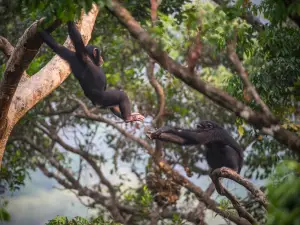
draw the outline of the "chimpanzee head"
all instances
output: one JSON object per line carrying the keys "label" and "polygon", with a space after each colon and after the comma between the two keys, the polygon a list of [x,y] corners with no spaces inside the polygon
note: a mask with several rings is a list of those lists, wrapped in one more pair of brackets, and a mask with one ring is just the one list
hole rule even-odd
{"label": "chimpanzee head", "polygon": [[91,45],[87,45],[86,48],[86,49],[91,60],[98,66],[100,66],[103,62],[103,60],[101,56],[101,50],[95,46]]}

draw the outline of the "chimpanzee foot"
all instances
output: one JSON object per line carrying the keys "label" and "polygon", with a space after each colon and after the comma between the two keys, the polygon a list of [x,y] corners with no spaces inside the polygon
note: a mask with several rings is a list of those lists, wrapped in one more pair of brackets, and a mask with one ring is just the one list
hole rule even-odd
{"label": "chimpanzee foot", "polygon": [[126,123],[130,122],[139,121],[143,121],[145,117],[139,113],[132,113],[129,118],[125,121]]}

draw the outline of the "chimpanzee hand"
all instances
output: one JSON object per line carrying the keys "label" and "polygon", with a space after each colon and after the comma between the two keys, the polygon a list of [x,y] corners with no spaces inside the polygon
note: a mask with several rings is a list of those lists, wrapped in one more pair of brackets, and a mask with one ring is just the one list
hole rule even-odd
{"label": "chimpanzee hand", "polygon": [[171,127],[166,126],[161,128],[160,128],[154,132],[152,134],[151,132],[151,137],[152,139],[159,138],[162,133],[169,133],[174,129]]}

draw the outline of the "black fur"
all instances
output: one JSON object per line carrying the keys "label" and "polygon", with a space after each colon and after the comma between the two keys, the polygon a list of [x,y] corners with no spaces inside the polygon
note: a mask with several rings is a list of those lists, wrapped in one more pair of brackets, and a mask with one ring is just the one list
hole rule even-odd
{"label": "black fur", "polygon": [[184,145],[204,145],[206,148],[206,157],[208,164],[212,170],[223,167],[226,167],[236,171],[236,172],[240,173],[243,163],[243,150],[235,140],[231,137],[227,131],[214,121],[203,121],[198,124],[196,129],[185,129],[168,127],[164,127],[159,129],[153,133],[151,135],[153,139],[158,139],[164,141],[168,141],[159,136],[164,133],[168,133],[179,137],[178,140],[174,139],[173,143]]}
{"label": "black fur", "polygon": [[130,118],[131,113],[130,106],[130,102],[128,96],[123,91],[115,90],[106,90],[106,77],[100,65],[101,52],[97,47],[90,45],[84,46],[84,44],[80,34],[77,30],[74,22],[68,22],[68,33],[75,47],[75,52],[70,50],[56,42],[48,32],[44,31],[40,33],[42,39],[54,52],[69,63],[73,73],[78,80],[86,96],[91,100],[94,105],[100,105],[104,107],[111,107],[118,106],[120,110],[112,109],[112,112],[119,117],[126,121]]}

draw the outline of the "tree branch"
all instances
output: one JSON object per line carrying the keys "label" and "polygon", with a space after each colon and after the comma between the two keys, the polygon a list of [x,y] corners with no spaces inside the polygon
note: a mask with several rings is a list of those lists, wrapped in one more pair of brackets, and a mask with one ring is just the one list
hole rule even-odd
{"label": "tree branch", "polygon": [[246,179],[242,177],[234,171],[231,170],[227,168],[223,167],[224,168],[217,169],[212,172],[212,175],[219,178],[220,177],[227,178],[232,180],[238,183],[250,191],[259,202],[266,208],[268,207],[268,204],[267,199],[265,195],[260,189],[255,187],[256,186]]}
{"label": "tree branch", "polygon": [[[0,122],[0,134],[2,137],[0,140],[0,161],[1,163],[7,140],[14,126],[21,117],[38,102],[49,94],[64,81],[71,72],[68,63],[56,55],[48,64],[32,77],[19,85],[18,87],[16,86],[19,82],[21,75],[27,67],[37,52],[41,42],[36,30],[37,23],[34,23],[25,33],[19,43],[16,47],[8,63],[5,75],[1,85],[6,89],[1,89],[2,97],[0,104],[1,113]],[[83,37],[85,44],[90,39],[95,20],[98,13],[98,7],[94,4],[92,9],[87,15],[83,15],[81,25],[79,29]],[[65,46],[71,48],[72,45],[69,37],[65,43]],[[52,27],[48,29],[54,29]]]}
{"label": "tree branch", "polygon": [[105,123],[111,126],[117,130],[126,137],[134,141],[139,144],[146,149],[153,153],[152,151],[153,151],[151,147],[146,141],[131,134],[121,127],[116,124],[112,121],[101,116],[102,115],[97,114],[97,115],[90,112],[86,105],[80,100],[75,98],[71,98],[75,101],[81,106],[84,112],[84,114],[77,114],[76,116],[80,118],[101,122]]}
{"label": "tree branch", "polygon": [[147,150],[148,154],[152,156],[153,160],[166,175],[171,176],[174,181],[178,184],[186,188],[191,192],[195,194],[199,201],[203,201],[206,207],[226,218],[240,225],[249,225],[248,221],[244,219],[228,213],[219,208],[218,203],[213,200],[207,195],[198,187],[175,170],[173,170],[171,166],[165,161],[160,158],[162,157],[156,157],[155,152],[147,142],[131,134],[111,121],[102,117],[103,116],[92,114],[83,102],[78,99],[73,99],[83,108],[85,115],[78,115],[78,117],[92,120],[106,123],[116,129],[126,137],[131,139],[139,144]]}
{"label": "tree branch", "polygon": [[41,162],[37,162],[36,164],[41,171],[42,171],[44,175],[50,178],[54,178],[57,182],[66,188],[72,190],[70,189],[74,189],[74,187],[64,179],[61,178],[58,174],[54,174],[54,173],[49,171],[45,166],[45,164]]}
{"label": "tree branch", "polygon": [[[18,86],[20,80],[23,74],[29,65],[36,55],[42,43],[42,41],[37,30],[38,25],[41,20],[35,22],[27,29],[25,31],[23,35],[19,40],[15,48],[11,53],[4,72],[3,77],[0,84],[0,110],[0,138],[2,138],[7,124],[6,118],[14,95]],[[52,25],[52,31],[57,27]]]}
{"label": "tree branch", "polygon": [[[37,163],[37,165],[46,176],[54,178],[62,185],[66,188],[70,189],[74,189],[78,191],[78,196],[87,196],[93,199],[98,203],[100,203],[106,207],[111,213],[114,218],[117,222],[124,222],[124,219],[120,212],[118,207],[118,203],[116,200],[115,190],[113,188],[113,196],[112,202],[108,204],[104,202],[109,198],[102,195],[98,192],[92,190],[86,187],[83,187],[80,183],[67,168],[63,167],[52,155],[41,147],[37,145],[32,141],[28,138],[24,137],[20,137],[19,140],[22,140],[26,142],[31,146],[37,151],[46,157],[50,164],[66,178],[68,182],[57,175],[47,170],[43,163]],[[112,186],[108,180],[104,176],[100,168],[96,166],[99,173],[99,170],[101,175],[102,181],[109,189],[111,191]],[[88,158],[83,157],[88,163],[92,162],[92,166],[94,169],[95,162]]]}
{"label": "tree branch", "polygon": [[[261,108],[266,115],[273,118],[273,116],[269,108],[262,100],[257,92],[255,88],[249,80],[248,78],[248,74],[242,63],[239,58],[236,52],[236,40],[227,41],[227,50],[228,56],[230,60],[234,66],[243,83],[245,87],[245,90],[250,93],[256,102]],[[236,35],[235,38],[236,39]]]}
{"label": "tree branch", "polygon": [[5,38],[1,36],[0,37],[0,50],[3,51],[4,55],[8,58],[10,58],[11,55],[14,50],[14,48],[9,41]]}
{"label": "tree branch", "polygon": [[160,120],[164,113],[165,103],[165,96],[164,91],[162,87],[156,79],[154,75],[154,72],[155,62],[153,59],[149,58],[149,61],[147,67],[147,76],[150,83],[155,90],[157,97],[159,105],[159,108],[153,121],[153,123],[157,123]]}
{"label": "tree branch", "polygon": [[[147,68],[147,76],[149,80],[150,83],[155,90],[157,97],[159,105],[159,108],[153,122],[154,124],[160,121],[160,120],[164,113],[165,103],[165,96],[164,91],[162,87],[158,81],[156,79],[154,75],[155,63],[155,62],[150,56]],[[158,20],[157,14],[157,10],[159,6],[160,2],[159,4],[158,0],[150,0],[151,6],[151,17],[152,27],[156,27],[155,26]]]}
{"label": "tree branch", "polygon": [[188,70],[189,69],[191,73],[192,72],[194,71],[197,61],[201,55],[202,46],[201,35],[201,24],[198,29],[199,29],[195,38],[192,44],[189,48],[187,59]]}
{"label": "tree branch", "polygon": [[120,21],[128,30],[134,38],[135,37],[140,43],[142,48],[146,50],[148,54],[160,64],[162,68],[166,69],[176,77],[180,79],[188,85],[223,107],[231,111],[258,129],[260,129],[266,134],[273,136],[277,140],[299,154],[300,154],[300,137],[280,126],[277,121],[261,113],[253,111],[251,108],[238,101],[227,93],[206,83],[189,71],[189,70],[173,60],[168,55],[144,29],[140,25],[130,14],[126,9],[119,4],[117,0],[112,0],[111,4],[108,7],[112,14],[116,16]]}
{"label": "tree branch", "polygon": [[238,212],[239,216],[244,218],[248,220],[251,224],[255,225],[259,223],[254,219],[252,215],[245,210],[247,209],[245,209],[241,206],[239,202],[234,195],[229,192],[220,182],[216,182],[215,185],[217,187],[217,191],[218,189],[222,189],[223,191],[221,195],[223,195],[227,197],[231,202],[233,206],[236,210]]}
{"label": "tree branch", "polygon": [[237,224],[242,225],[249,225],[249,222],[243,218],[238,217],[232,214],[230,214],[223,210],[219,208],[219,205],[206,194],[202,191],[200,187],[198,187],[190,181],[184,177],[178,172],[177,171],[172,169],[172,167],[162,160],[158,161],[156,161],[155,162],[156,158],[154,158],[155,163],[160,167],[165,174],[169,176],[178,184],[184,187],[191,192],[194,193],[198,200],[203,202],[208,209],[210,209],[225,218],[227,218]]}
{"label": "tree branch", "polygon": [[100,167],[100,165],[99,167],[94,159],[95,157],[89,154],[88,152],[80,150],[79,148],[75,148],[70,145],[69,145],[61,138],[56,134],[51,133],[41,126],[36,126],[50,138],[56,142],[61,146],[67,151],[74,153],[82,157],[93,169],[99,178],[102,184],[104,184],[108,189],[110,193],[114,203],[116,204],[117,199],[116,198],[116,192],[112,184],[107,180],[102,171]]}

